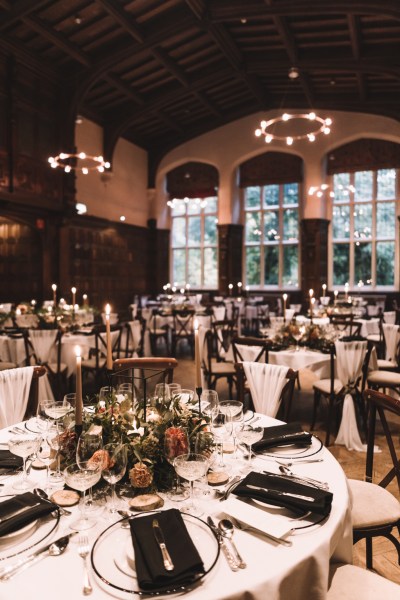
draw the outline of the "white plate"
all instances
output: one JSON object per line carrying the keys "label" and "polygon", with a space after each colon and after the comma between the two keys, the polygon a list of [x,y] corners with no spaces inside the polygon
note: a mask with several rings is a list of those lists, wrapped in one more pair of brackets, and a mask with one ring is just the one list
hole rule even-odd
{"label": "white plate", "polygon": [[128,534],[128,538],[126,541],[125,545],[122,545],[117,548],[114,557],[114,562],[121,572],[129,576],[136,577],[134,552],[133,545],[131,537],[130,530],[127,530]]}
{"label": "white plate", "polygon": [[0,545],[13,543],[19,542],[31,535],[37,526],[38,520],[35,520],[30,523],[22,528],[8,534],[0,536]]}
{"label": "white plate", "polygon": [[311,444],[308,446],[295,445],[295,444],[279,446],[267,449],[257,454],[258,459],[264,456],[268,456],[276,458],[293,459],[300,458],[298,459],[309,457],[319,453],[323,448],[323,443],[317,438],[313,434]]}

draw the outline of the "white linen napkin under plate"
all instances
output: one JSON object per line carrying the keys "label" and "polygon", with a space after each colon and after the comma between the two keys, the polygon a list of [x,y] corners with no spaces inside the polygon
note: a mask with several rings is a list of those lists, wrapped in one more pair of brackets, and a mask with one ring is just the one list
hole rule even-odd
{"label": "white linen napkin under plate", "polygon": [[273,514],[263,509],[260,502],[260,508],[253,506],[242,500],[233,498],[230,498],[223,503],[223,512],[232,517],[239,522],[271,535],[277,538],[284,538],[291,533],[293,525],[286,516],[278,514]]}

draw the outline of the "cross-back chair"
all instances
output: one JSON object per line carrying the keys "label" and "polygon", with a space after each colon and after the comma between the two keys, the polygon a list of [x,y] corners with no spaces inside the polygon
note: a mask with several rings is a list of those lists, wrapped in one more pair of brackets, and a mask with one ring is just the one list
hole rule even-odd
{"label": "cross-back chair", "polygon": [[46,368],[50,384],[55,394],[61,397],[66,392],[67,386],[67,364],[62,362],[62,331],[57,329],[30,329],[26,337],[27,351],[28,357],[27,364],[31,364],[42,365]]}
{"label": "cross-back chair", "polygon": [[233,385],[236,381],[236,374],[233,362],[227,362],[213,358],[214,346],[214,336],[212,330],[207,330],[204,337],[204,342],[201,351],[201,359],[203,372],[207,385],[207,389],[216,389],[217,382],[221,379],[226,379],[228,384],[229,396],[231,399],[233,391]]}
{"label": "cross-back chair", "polygon": [[341,335],[353,337],[354,336],[359,336],[361,332],[362,323],[355,321],[354,314],[344,315],[345,314],[339,315],[331,314],[329,317],[330,324],[334,326],[335,328]]}
{"label": "cross-back chair", "polygon": [[176,357],[177,348],[179,343],[186,340],[190,348],[193,359],[194,357],[194,312],[191,310],[173,310],[173,324],[171,340],[172,342],[172,354]]}
{"label": "cross-back chair", "polygon": [[138,356],[141,357],[144,353],[144,342],[146,326],[146,321],[141,318],[136,318],[132,321],[128,321],[125,325],[126,332],[125,349],[125,356],[126,358]]}
{"label": "cross-back chair", "polygon": [[[393,431],[393,417],[398,420],[400,416],[400,401],[380,392],[370,389],[366,389],[363,394],[368,407],[368,427],[365,481],[349,480],[349,484],[353,499],[352,515],[353,529],[353,542],[356,543],[362,539],[366,539],[366,567],[371,570],[373,566],[373,549],[372,542],[375,537],[383,536],[390,540],[397,550],[400,565],[400,543],[393,533],[393,529],[397,528],[400,535],[400,501],[386,488],[390,485],[400,493],[400,463],[398,453],[398,431]],[[383,466],[374,467],[376,437],[378,418],[388,447],[391,460],[391,464],[388,473],[380,472]],[[378,483],[373,483],[373,477],[379,472]]]}
{"label": "cross-back chair", "polygon": [[235,322],[232,320],[223,319],[225,320],[214,321],[211,325],[214,344],[213,345],[213,351],[212,355],[216,358],[217,362],[226,362],[228,359],[228,354],[231,348],[232,341],[236,334],[235,327]]}
{"label": "cross-back chair", "polygon": [[148,326],[150,341],[151,352],[153,356],[157,355],[159,348],[159,341],[161,340],[164,342],[167,356],[170,352],[170,327],[167,320],[168,316],[163,314],[159,309],[154,309],[151,316],[148,321]]}
{"label": "cross-back chair", "polygon": [[268,355],[271,344],[264,339],[253,337],[235,337],[232,341],[232,346],[235,363],[246,361],[263,362],[268,363]]}
{"label": "cross-back chair", "polygon": [[39,390],[39,378],[46,374],[46,368],[43,366],[29,366],[0,371],[0,427],[3,428],[13,425],[23,420],[35,415],[37,411]]}
{"label": "cross-back chair", "polygon": [[[105,375],[107,367],[107,344],[106,327],[103,325],[98,325],[93,330],[92,335],[94,335],[94,346],[90,349],[88,358],[82,360],[82,373],[86,375],[92,375],[96,383],[101,383]],[[114,360],[120,358],[122,326],[118,325],[110,325],[110,331],[112,358]]]}

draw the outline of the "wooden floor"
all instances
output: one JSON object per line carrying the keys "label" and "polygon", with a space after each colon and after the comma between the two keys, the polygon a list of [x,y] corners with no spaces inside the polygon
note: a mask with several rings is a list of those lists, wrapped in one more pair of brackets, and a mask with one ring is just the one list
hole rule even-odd
{"label": "wooden floor", "polygon": [[[380,574],[395,582],[400,584],[400,570],[397,553],[392,543],[384,538],[376,538],[373,543],[374,559],[374,569]],[[300,375],[301,390],[296,389],[291,416],[291,420],[296,420],[302,422],[309,429],[311,419],[313,398],[312,391],[313,375],[307,371],[302,371]],[[332,445],[329,449],[340,463],[348,478],[364,480],[365,468],[365,453],[351,452],[344,447]],[[192,360],[178,357],[178,367],[174,376],[174,380],[180,383],[185,388],[193,389],[195,376],[194,371],[194,364]],[[378,478],[380,473],[386,473],[392,464],[389,452],[384,441],[384,437],[378,435],[377,442],[383,451],[374,457],[374,473]],[[353,549],[354,564],[365,567],[365,544],[361,540]],[[322,413],[317,422],[315,433],[324,439],[323,425],[325,413]],[[220,380],[217,387],[220,398],[227,399],[228,395],[227,386]],[[400,454],[400,420],[393,424],[398,433],[397,440],[397,448]],[[392,483],[389,489],[400,500],[399,490],[396,483]]]}

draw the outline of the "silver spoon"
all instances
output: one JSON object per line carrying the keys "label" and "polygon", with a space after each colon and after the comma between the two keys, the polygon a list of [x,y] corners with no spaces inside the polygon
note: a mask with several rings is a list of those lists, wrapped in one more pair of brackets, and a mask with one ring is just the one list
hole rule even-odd
{"label": "silver spoon", "polygon": [[329,486],[327,482],[323,482],[312,478],[297,475],[286,466],[280,465],[279,468],[280,472],[284,474],[289,476],[298,481],[304,481],[306,484],[307,482],[317,487],[323,489],[329,489]]}
{"label": "silver spoon", "polygon": [[121,528],[128,529],[130,528],[129,517],[132,517],[132,514],[126,511],[122,510],[117,510],[118,514],[126,520],[121,523]]}
{"label": "silver spoon", "polygon": [[[48,495],[43,489],[39,488],[34,488],[33,492],[40,498],[47,501],[51,502],[49,499]],[[64,515],[64,516],[73,514],[71,512],[71,511],[65,509],[59,506],[58,507],[60,514],[60,515]]]}
{"label": "silver spoon", "polygon": [[228,519],[223,519],[218,523],[218,527],[224,537],[226,537],[230,542],[236,556],[237,561],[239,568],[245,569],[247,565],[243,560],[233,540],[234,530],[234,524]]}
{"label": "silver spoon", "polygon": [[30,566],[35,564],[47,556],[59,556],[65,551],[69,543],[69,538],[77,532],[72,532],[74,533],[65,536],[55,541],[45,548],[34,553],[11,565],[3,570],[0,575],[0,579],[1,581],[9,579],[21,571],[23,571]]}

